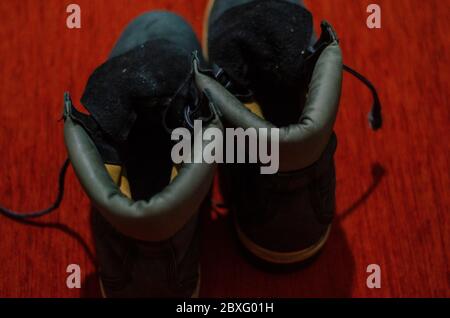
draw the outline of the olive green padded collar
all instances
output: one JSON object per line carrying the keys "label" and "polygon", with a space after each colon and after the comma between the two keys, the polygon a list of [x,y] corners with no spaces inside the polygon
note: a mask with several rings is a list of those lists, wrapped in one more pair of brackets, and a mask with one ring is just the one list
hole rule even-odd
{"label": "olive green padded collar", "polygon": [[[66,100],[65,112],[64,137],[70,160],[81,185],[93,203],[107,220],[120,232],[135,239],[147,241],[161,241],[169,238],[178,232],[192,217],[198,210],[209,190],[215,170],[215,164],[198,163],[186,164],[181,168],[178,176],[162,191],[148,200],[135,201],[131,200],[124,195],[110,177],[95,145],[81,125],[73,121],[70,115],[70,109]],[[212,126],[222,128],[217,120],[204,129]]]}
{"label": "olive green padded collar", "polygon": [[[315,66],[313,72],[306,103],[302,113],[297,123],[284,127],[280,127],[280,171],[290,171],[302,169],[314,163],[320,156],[324,150],[332,133],[338,110],[342,84],[342,72],[343,68],[341,48],[336,40],[324,49]],[[273,124],[257,116],[251,112],[236,98],[214,79],[203,74],[195,67],[195,78],[198,88],[206,93],[218,109],[225,120],[234,126],[246,129],[250,127],[259,128],[275,128]],[[283,109],[281,104],[279,110]]]}

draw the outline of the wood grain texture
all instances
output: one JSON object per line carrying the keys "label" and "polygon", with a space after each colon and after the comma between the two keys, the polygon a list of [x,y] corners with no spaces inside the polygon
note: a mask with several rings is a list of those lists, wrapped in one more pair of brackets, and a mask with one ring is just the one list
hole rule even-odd
{"label": "wood grain texture", "polygon": [[[449,7],[445,1],[377,0],[382,9],[382,30],[369,30],[365,25],[367,5],[373,1],[316,0],[306,2],[314,15],[317,28],[320,19],[328,19],[340,36],[345,62],[370,78],[378,88],[384,108],[385,122],[384,129],[374,134],[368,127],[366,117],[371,101],[369,91],[352,77],[345,75],[343,93],[337,127],[339,142],[337,154],[337,196],[338,214],[329,241],[320,256],[310,265],[288,273],[268,273],[249,263],[239,250],[227,218],[212,222],[204,215],[201,296],[372,297],[399,297],[450,296],[449,252],[450,248],[449,207],[449,74]],[[67,1],[3,0],[0,4],[2,23],[0,30],[0,203],[15,209],[28,210],[45,206],[54,198],[58,170],[66,155],[63,143],[61,116],[63,91],[70,90],[77,105],[89,74],[106,58],[116,39],[127,22],[144,11],[164,8],[181,14],[192,24],[197,34],[201,35],[205,1],[76,0],[82,9],[82,30],[70,30],[65,27]],[[89,202],[69,168],[65,198],[58,212],[37,221],[49,225],[23,225],[0,216],[0,297],[98,297],[99,293],[93,264],[88,252],[93,246],[89,225]],[[66,266],[72,262],[82,267],[83,287],[80,291],[66,289]],[[380,264],[382,271],[382,289],[371,290],[366,287],[366,266],[373,263]]]}

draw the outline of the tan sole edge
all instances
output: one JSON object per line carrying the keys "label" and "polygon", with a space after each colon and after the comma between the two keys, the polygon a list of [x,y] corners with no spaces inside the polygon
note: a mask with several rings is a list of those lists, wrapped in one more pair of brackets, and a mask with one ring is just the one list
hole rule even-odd
{"label": "tan sole edge", "polygon": [[235,220],[235,226],[237,233],[239,239],[247,250],[257,257],[268,262],[278,264],[289,264],[301,262],[306,260],[314,256],[319,252],[326,242],[329,236],[331,228],[331,224],[327,229],[326,233],[320,238],[320,240],[313,245],[307,248],[300,251],[284,253],[282,252],[277,252],[269,250],[258,245],[252,241],[244,234]]}
{"label": "tan sole edge", "polygon": [[203,24],[203,30],[202,47],[203,55],[206,61],[208,62],[208,26],[209,18],[212,8],[214,4],[215,0],[208,0],[207,6],[206,6]]}
{"label": "tan sole edge", "polygon": [[197,283],[196,289],[195,289],[193,294],[192,294],[191,298],[199,298],[201,282],[201,270],[200,265],[198,269],[199,277]]}
{"label": "tan sole edge", "polygon": [[[201,272],[200,265],[198,270],[199,274],[199,278],[197,282],[196,288],[193,293],[191,297],[192,298],[199,298],[200,289],[201,283]],[[101,278],[99,278],[99,282],[101,294],[104,299],[108,298],[106,295],[103,284]]]}
{"label": "tan sole edge", "polygon": [[99,281],[100,289],[102,297],[103,298],[105,299],[108,298],[106,295],[102,281],[100,277],[99,276]]}

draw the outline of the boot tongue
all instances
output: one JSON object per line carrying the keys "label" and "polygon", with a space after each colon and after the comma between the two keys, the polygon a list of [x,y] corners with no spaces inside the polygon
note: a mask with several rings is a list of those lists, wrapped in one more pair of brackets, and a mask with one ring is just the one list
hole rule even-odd
{"label": "boot tongue", "polygon": [[[165,40],[154,40],[146,43],[124,54],[111,59],[97,68],[90,77],[81,100],[83,104],[106,134],[119,143],[126,141],[133,126],[139,116],[153,116],[158,117],[164,110],[168,101],[174,94],[189,74],[191,69],[190,62],[190,53]],[[184,90],[178,94],[176,103],[181,105],[186,93]]]}
{"label": "boot tongue", "polygon": [[303,60],[301,52],[306,49],[309,45],[313,30],[312,14],[302,6],[284,1],[268,0],[266,1],[255,1],[235,7],[225,12],[210,28],[210,45],[209,50],[211,59],[221,67],[240,85],[249,85],[254,82],[262,82],[270,80],[272,86],[277,83],[282,84],[297,79]]}

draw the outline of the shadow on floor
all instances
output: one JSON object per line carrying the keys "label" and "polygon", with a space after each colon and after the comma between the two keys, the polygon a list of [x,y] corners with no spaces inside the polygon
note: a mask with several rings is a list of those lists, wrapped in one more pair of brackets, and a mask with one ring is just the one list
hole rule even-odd
{"label": "shadow on floor", "polygon": [[379,185],[386,173],[384,167],[378,163],[374,163],[371,168],[373,182],[361,196],[349,207],[342,212],[335,220],[327,243],[321,252],[306,263],[281,268],[268,265],[257,260],[247,252],[237,240],[230,218],[217,221],[210,221],[208,212],[203,219],[202,266],[202,276],[201,297],[347,297],[351,296],[355,266],[355,262],[346,237],[341,225],[343,220],[358,210],[366,201]]}

